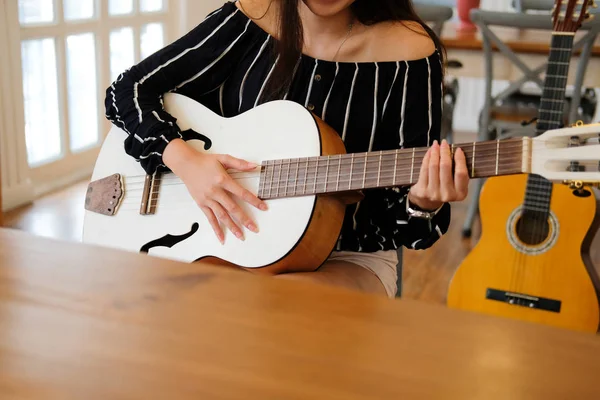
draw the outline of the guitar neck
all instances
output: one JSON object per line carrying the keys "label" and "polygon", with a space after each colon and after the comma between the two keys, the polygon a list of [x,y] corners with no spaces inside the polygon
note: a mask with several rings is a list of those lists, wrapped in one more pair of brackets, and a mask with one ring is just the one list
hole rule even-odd
{"label": "guitar neck", "polygon": [[[261,168],[261,176],[258,194],[261,199],[270,199],[319,194],[336,193],[368,189],[407,186],[415,184],[419,179],[422,162],[428,148],[411,148],[398,150],[291,159],[272,160],[264,162]],[[482,178],[523,173],[528,171],[529,138],[515,138],[507,140],[479,142],[452,145],[450,152],[454,153],[456,148],[461,148],[466,155],[468,172],[471,178]]]}
{"label": "guitar neck", "polygon": [[[548,130],[562,127],[565,101],[565,92],[569,69],[574,37],[572,33],[562,33],[554,32],[552,38],[551,47],[540,106],[538,112],[539,116],[536,127],[536,134],[541,134]],[[549,214],[553,187],[551,182],[537,175],[530,175],[528,179],[524,202],[524,210],[541,215],[543,219]]]}
{"label": "guitar neck", "polygon": [[548,130],[559,128],[563,125],[563,121],[565,98],[565,93],[567,82],[574,39],[574,35],[570,33],[559,33],[555,32],[552,36],[551,48],[548,60],[548,64],[542,93],[540,106],[538,112],[539,115],[536,127],[537,133],[540,134]]}

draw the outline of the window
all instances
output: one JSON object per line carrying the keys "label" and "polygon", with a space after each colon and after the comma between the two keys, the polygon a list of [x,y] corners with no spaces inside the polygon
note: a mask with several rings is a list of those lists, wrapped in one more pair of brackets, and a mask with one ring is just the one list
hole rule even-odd
{"label": "window", "polygon": [[104,136],[111,127],[104,115],[104,100],[107,87],[126,69],[160,49],[167,43],[169,30],[175,26],[177,0],[16,0],[5,3],[6,18],[15,21],[9,29],[9,40],[21,42],[13,54],[19,61],[14,81],[15,102],[20,103],[22,121],[16,121],[25,139],[26,166],[35,182],[63,181],[74,174],[83,178],[91,172]]}

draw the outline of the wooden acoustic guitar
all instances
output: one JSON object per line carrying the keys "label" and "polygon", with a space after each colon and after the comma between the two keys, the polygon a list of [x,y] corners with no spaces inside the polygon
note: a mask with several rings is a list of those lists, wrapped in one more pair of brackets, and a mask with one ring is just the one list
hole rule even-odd
{"label": "wooden acoustic guitar", "polygon": [[[348,195],[373,188],[395,187],[415,184],[418,180],[421,162],[428,148],[419,148],[347,154],[340,136],[330,127],[300,104],[285,100],[268,102],[233,118],[223,118],[194,100],[178,94],[168,93],[164,96],[164,108],[177,119],[180,129],[198,132],[198,138],[187,142],[202,152],[232,155],[260,165],[254,172],[228,171],[235,180],[269,204],[269,211],[261,211],[240,201],[239,203],[257,223],[260,233],[245,232],[245,242],[227,232],[224,245],[220,243],[202,212],[189,194],[184,183],[172,173],[147,175],[136,161],[124,152],[123,141],[127,133],[113,125],[101,148],[86,197],[83,242],[188,262],[200,259],[240,267],[247,270],[275,274],[291,271],[314,271],[325,261],[336,244],[341,228]],[[566,170],[571,161],[599,163],[600,159],[599,126],[590,125],[550,131],[537,138],[523,138],[458,145],[465,151],[471,177],[484,177],[534,172],[554,181],[600,182],[600,172],[571,172]],[[581,137],[582,146],[569,148],[570,137]]]}
{"label": "wooden acoustic guitar", "polygon": [[[487,181],[481,193],[480,208],[482,235],[477,245],[458,268],[449,286],[447,304],[451,307],[578,330],[594,332],[598,331],[600,316],[598,291],[600,283],[589,256],[590,244],[600,225],[600,209],[593,191],[584,188],[554,184],[541,176],[535,174],[492,178]],[[559,1],[555,10],[552,43],[536,129],[538,134],[562,126],[566,84],[575,32],[585,17],[587,2],[577,9],[575,0],[565,2]],[[574,160],[565,170],[576,171],[599,171],[599,163],[579,163]],[[569,142],[569,147],[576,148],[582,144],[575,135]]]}

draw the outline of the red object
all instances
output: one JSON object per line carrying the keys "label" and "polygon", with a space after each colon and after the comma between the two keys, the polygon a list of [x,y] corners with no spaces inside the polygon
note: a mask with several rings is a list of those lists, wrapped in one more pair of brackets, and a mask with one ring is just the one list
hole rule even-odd
{"label": "red object", "polygon": [[459,25],[458,30],[463,31],[474,31],[478,29],[472,22],[470,18],[470,10],[476,8],[480,8],[480,0],[457,0],[457,7],[460,24]]}

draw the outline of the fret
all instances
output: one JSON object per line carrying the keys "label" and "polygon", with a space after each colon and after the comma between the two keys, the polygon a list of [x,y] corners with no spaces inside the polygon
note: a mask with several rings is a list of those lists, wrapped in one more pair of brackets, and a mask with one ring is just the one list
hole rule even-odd
{"label": "fret", "polygon": [[416,148],[413,148],[412,153],[411,170],[410,181],[411,185],[414,181],[413,180],[414,173],[415,155]]}
{"label": "fret", "polygon": [[277,189],[276,194],[277,198],[279,196],[279,192],[281,177],[281,173],[282,165],[280,160],[279,162],[278,175],[277,182],[276,180],[277,184],[276,190]]}
{"label": "fret", "polygon": [[294,197],[297,193],[297,186],[298,178],[299,166],[299,162],[296,161],[294,164],[296,165],[296,169],[294,181],[293,188],[294,186]]}
{"label": "fret", "polygon": [[339,155],[338,165],[338,169],[336,181],[336,193],[339,189],[340,171],[341,171],[342,157],[343,156]]}
{"label": "fret", "polygon": [[[392,183],[392,186],[396,186],[396,182],[397,166],[398,156],[398,152],[395,152],[394,167]],[[411,179],[412,181],[412,177],[411,175]]]}
{"label": "fret", "polygon": [[259,198],[263,198],[264,196],[265,173],[266,171],[264,164],[263,163],[261,166],[261,169],[259,181],[259,188],[257,197]]}
{"label": "fret", "polygon": [[303,194],[306,194],[306,186],[308,178],[308,167],[309,163],[308,158],[305,158],[306,162],[306,167],[304,179],[303,188]]}
{"label": "fret", "polygon": [[[274,174],[272,166],[273,166],[273,162],[271,161],[267,161],[267,169],[268,173],[270,170],[271,174],[270,178],[268,177],[269,186],[269,190],[268,197],[271,197],[272,193],[272,186],[273,174]],[[267,172],[267,176],[269,176],[268,174]]]}
{"label": "fret", "polygon": [[542,112],[547,113],[562,115],[564,113],[561,111],[555,110],[551,110],[540,108],[540,115]]}
{"label": "fret", "polygon": [[287,162],[285,163],[287,166],[287,171],[285,181],[284,191],[283,196],[286,196],[287,194],[287,190],[289,186],[289,180],[290,162],[292,160],[287,160]]}
{"label": "fret", "polygon": [[555,122],[555,121],[544,119],[538,119],[538,122],[546,123],[550,124],[554,124]]}
{"label": "fret", "polygon": [[476,148],[476,144],[474,141],[473,145],[472,164],[471,173],[473,179],[475,176],[475,162]]}
{"label": "fret", "polygon": [[354,152],[351,156],[350,170],[349,179],[349,184],[348,189],[351,189],[352,182],[353,178],[352,178],[354,162]]}
{"label": "fret", "polygon": [[547,207],[550,203],[547,199],[539,198],[540,197],[537,198],[533,196],[526,196],[526,203],[529,205],[535,205],[545,207]]}
{"label": "fret", "polygon": [[323,192],[327,192],[327,186],[329,170],[330,160],[330,156],[327,156],[327,162],[326,167],[325,180]]}
{"label": "fret", "polygon": [[500,144],[500,140],[497,140],[496,151],[496,163],[495,174],[498,175],[499,171],[499,160]]}
{"label": "fret", "polygon": [[542,104],[544,102],[550,102],[558,104],[561,104],[562,107],[563,101],[564,100],[548,99],[542,98],[544,99],[541,99]]}
{"label": "fret", "polygon": [[551,74],[547,74],[546,77],[548,77],[556,79],[558,78],[559,79],[567,79],[567,77],[562,75]]}
{"label": "fret", "polygon": [[369,154],[365,155],[364,166],[363,176],[362,187],[365,187],[366,176],[368,160],[368,155]]}
{"label": "fret", "polygon": [[317,184],[318,170],[318,166],[319,158],[316,159],[315,171],[314,184],[313,188],[313,192],[316,192],[317,190]]}
{"label": "fret", "polygon": [[377,187],[379,187],[380,183],[381,170],[382,164],[382,157],[383,153],[381,150],[379,160],[378,172],[377,181]]}
{"label": "fret", "polygon": [[534,211],[544,213],[548,212],[546,211],[548,210],[544,207],[539,207],[532,205],[530,205],[526,207],[527,212],[528,211]]}

